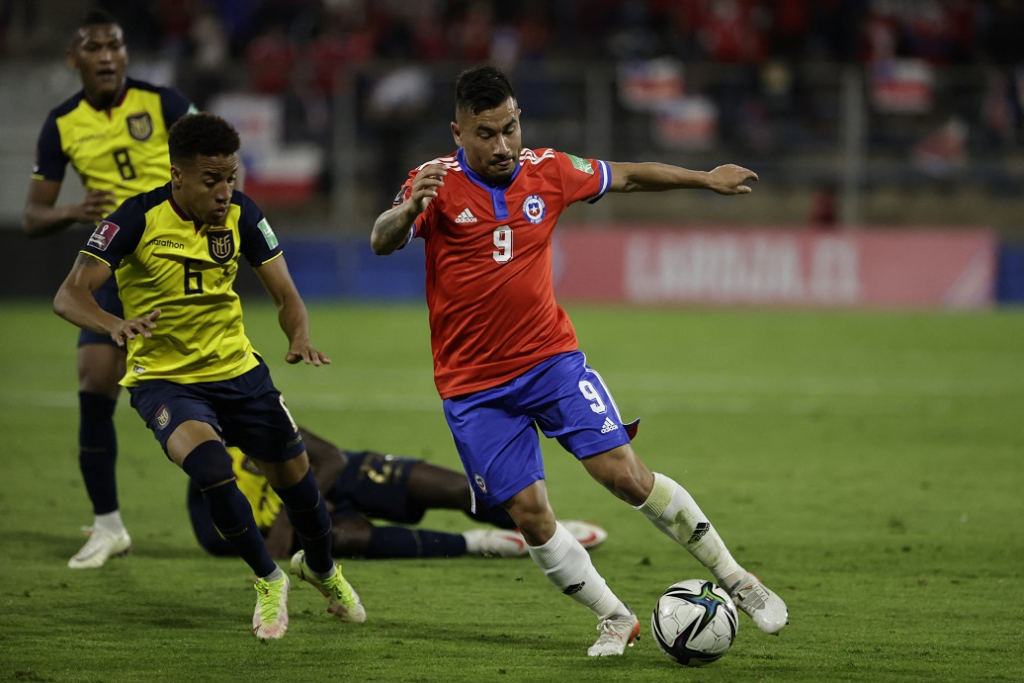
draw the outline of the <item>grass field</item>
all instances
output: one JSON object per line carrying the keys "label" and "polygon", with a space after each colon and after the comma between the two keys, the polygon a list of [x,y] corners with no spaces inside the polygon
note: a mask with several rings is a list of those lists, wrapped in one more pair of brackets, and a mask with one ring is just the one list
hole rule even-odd
{"label": "grass field", "polygon": [[[118,408],[121,506],[134,540],[133,554],[100,570],[72,572],[64,564],[84,540],[77,530],[93,518],[77,468],[73,328],[49,313],[48,303],[4,303],[0,327],[0,473],[0,681],[674,681],[1022,681],[1024,669],[1024,313],[931,314],[644,310],[569,308],[589,361],[607,380],[625,417],[644,417],[636,449],[652,468],[671,474],[694,494],[739,559],[788,600],[792,624],[777,638],[762,635],[744,616],[732,652],[704,670],[679,668],[659,652],[649,634],[649,612],[661,590],[681,578],[707,578],[703,568],[633,511],[600,489],[556,443],[545,444],[550,492],[559,516],[597,521],[611,533],[593,559],[614,589],[641,615],[644,637],[625,657],[590,661],[584,651],[596,636],[592,615],[557,592],[528,560],[346,561],[345,569],[370,613],[365,626],[334,624],[313,589],[297,584],[291,598],[292,625],[285,640],[264,646],[249,633],[254,591],[242,561],[208,558],[195,546],[185,511],[185,476],[170,464],[125,399]],[[284,340],[271,307],[247,303],[246,325],[299,422],[349,448],[375,447],[459,468],[431,378],[425,310],[419,307],[312,306],[314,342],[332,355],[335,365],[320,370],[283,364]],[[425,525],[457,532],[473,524],[456,513],[431,512]]]}

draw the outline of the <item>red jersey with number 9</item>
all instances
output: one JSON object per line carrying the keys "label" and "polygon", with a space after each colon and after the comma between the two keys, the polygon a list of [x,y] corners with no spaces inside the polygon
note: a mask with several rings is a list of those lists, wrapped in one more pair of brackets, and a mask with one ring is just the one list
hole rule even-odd
{"label": "red jersey with number 9", "polygon": [[578,348],[575,332],[567,315],[554,299],[552,265],[552,236],[558,217],[570,203],[583,200],[595,202],[605,194],[612,180],[607,162],[577,157],[550,149],[521,149],[518,165],[510,180],[497,187],[469,168],[461,147],[455,154],[430,161],[413,170],[395,201],[397,205],[408,199],[416,173],[434,163],[447,168],[444,185],[415,222],[410,235],[424,239],[426,247],[426,295],[428,304],[435,383],[442,399],[491,388],[512,379],[551,356]]}

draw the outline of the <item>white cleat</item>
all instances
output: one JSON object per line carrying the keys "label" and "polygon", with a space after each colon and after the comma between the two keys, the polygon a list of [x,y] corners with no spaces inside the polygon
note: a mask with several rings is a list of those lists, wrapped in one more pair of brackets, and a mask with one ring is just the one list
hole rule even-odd
{"label": "white cleat", "polygon": [[126,530],[116,534],[97,527],[84,527],[83,530],[89,535],[89,539],[79,552],[68,561],[68,568],[75,569],[98,568],[103,566],[109,558],[127,555],[131,547],[131,540]]}
{"label": "white cleat", "polygon": [[635,641],[640,639],[640,624],[638,618],[631,612],[626,615],[616,615],[601,621],[597,628],[601,634],[595,643],[588,650],[588,656],[592,657],[611,656],[619,656],[623,655],[627,647],[632,647]]}
{"label": "white cleat", "polygon": [[490,557],[513,558],[524,557],[528,555],[528,549],[524,537],[519,531],[513,530],[489,529],[473,529],[462,534],[466,540],[468,553]]}
{"label": "white cleat", "polygon": [[596,548],[605,542],[608,537],[607,531],[603,528],[595,524],[589,522],[578,520],[560,520],[560,522],[566,529],[585,549],[590,550]]}
{"label": "white cleat", "polygon": [[788,609],[784,601],[762,583],[759,578],[748,572],[743,579],[732,586],[728,591],[737,608],[749,616],[760,630],[767,634],[776,635],[788,624]]}

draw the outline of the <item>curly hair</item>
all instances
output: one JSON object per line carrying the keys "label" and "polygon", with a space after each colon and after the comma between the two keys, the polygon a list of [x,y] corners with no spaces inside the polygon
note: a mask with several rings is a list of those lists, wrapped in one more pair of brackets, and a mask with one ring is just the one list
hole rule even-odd
{"label": "curly hair", "polygon": [[509,78],[497,67],[490,65],[483,65],[468,69],[459,74],[456,81],[455,102],[457,111],[465,111],[475,115],[479,113],[499,106],[507,101],[509,97],[515,99],[515,93]]}
{"label": "curly hair", "polygon": [[199,113],[184,116],[172,125],[168,134],[168,147],[171,164],[177,164],[194,160],[198,156],[213,156],[230,155],[236,153],[240,147],[240,140],[237,132],[231,124],[216,115],[205,113]]}

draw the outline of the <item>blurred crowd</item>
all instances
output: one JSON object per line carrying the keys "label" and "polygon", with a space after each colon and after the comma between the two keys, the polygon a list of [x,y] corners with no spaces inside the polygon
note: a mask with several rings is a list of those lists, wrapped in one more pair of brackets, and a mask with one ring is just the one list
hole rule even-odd
{"label": "blurred crowd", "polygon": [[[311,69],[320,88],[332,89],[336,63],[383,58],[465,62],[491,60],[507,68],[524,61],[547,59],[642,58],[665,56],[709,62],[755,64],[771,58],[808,61],[871,62],[894,56],[917,56],[935,64],[1014,63],[1024,61],[1024,2],[1017,0],[347,0],[101,0],[97,3],[121,19],[133,50],[183,59],[200,68],[210,68],[229,58],[245,60],[255,89],[267,92],[282,89],[296,63]],[[0,27],[9,27],[18,8],[27,24],[44,21],[32,0],[0,0]]]}

